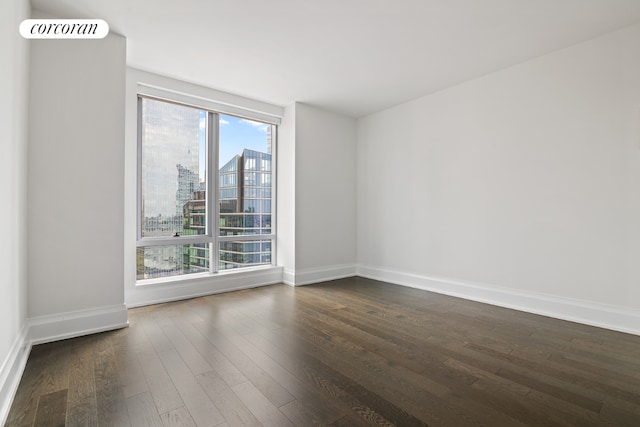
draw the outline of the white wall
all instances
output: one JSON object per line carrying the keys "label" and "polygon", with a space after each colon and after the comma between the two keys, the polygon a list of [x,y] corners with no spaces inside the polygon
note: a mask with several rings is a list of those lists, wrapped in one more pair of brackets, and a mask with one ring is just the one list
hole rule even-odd
{"label": "white wall", "polygon": [[31,51],[29,164],[28,187],[28,306],[33,338],[37,341],[126,325],[126,309],[124,305],[123,265],[124,229],[124,136],[125,38],[111,34],[103,40],[32,40]]}
{"label": "white wall", "polygon": [[295,103],[295,257],[296,285],[333,278],[355,275],[356,255],[356,123],[353,118],[321,110],[303,103]]}
{"label": "white wall", "polygon": [[360,119],[358,125],[358,261],[361,274],[505,305],[640,333],[640,234],[638,225],[640,209],[640,26],[634,26]]}
{"label": "white wall", "polygon": [[0,130],[1,153],[0,160],[0,198],[2,205],[0,216],[4,228],[4,235],[0,242],[0,424],[3,424],[22,369],[19,365],[25,361],[26,351],[24,347],[26,318],[26,190],[27,168],[26,164],[28,109],[29,43],[18,34],[18,26],[22,20],[29,18],[30,8],[28,0],[6,2],[0,15],[0,50],[3,60],[0,69]]}
{"label": "white wall", "polygon": [[277,199],[277,230],[277,242],[276,246],[277,254],[277,264],[283,267],[285,283],[293,284],[295,280],[295,226],[296,176],[296,139],[295,135],[296,125],[296,106],[293,104],[285,108],[283,120],[278,129],[277,142],[277,177],[276,181],[277,189],[276,195]]}

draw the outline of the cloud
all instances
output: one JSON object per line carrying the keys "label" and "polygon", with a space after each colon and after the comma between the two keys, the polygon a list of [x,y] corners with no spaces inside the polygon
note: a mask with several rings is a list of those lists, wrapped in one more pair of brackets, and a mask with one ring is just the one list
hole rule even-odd
{"label": "cloud", "polygon": [[244,123],[252,126],[261,131],[266,132],[269,125],[265,123],[253,121],[248,119],[240,119],[240,121]]}
{"label": "cloud", "polygon": [[227,125],[230,123],[226,120],[221,118],[219,120],[219,124],[222,126]]}
{"label": "cloud", "polygon": [[206,115],[200,115],[199,123],[199,127],[201,131],[205,130],[206,128]]}

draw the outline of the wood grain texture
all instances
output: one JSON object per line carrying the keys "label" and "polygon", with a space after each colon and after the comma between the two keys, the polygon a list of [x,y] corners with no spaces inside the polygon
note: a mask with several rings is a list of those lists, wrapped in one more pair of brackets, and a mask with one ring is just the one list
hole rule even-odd
{"label": "wood grain texture", "polygon": [[38,404],[34,425],[45,425],[53,427],[60,427],[65,426],[67,399],[67,389],[41,395]]}
{"label": "wood grain texture", "polygon": [[191,416],[186,408],[182,407],[175,410],[165,413],[161,415],[161,419],[164,427],[197,427]]}
{"label": "wood grain texture", "polygon": [[640,341],[639,337],[360,278],[349,278],[298,288],[276,285],[129,310],[130,328],[33,347],[6,424],[11,427],[62,425],[75,426],[333,426],[640,426]]}

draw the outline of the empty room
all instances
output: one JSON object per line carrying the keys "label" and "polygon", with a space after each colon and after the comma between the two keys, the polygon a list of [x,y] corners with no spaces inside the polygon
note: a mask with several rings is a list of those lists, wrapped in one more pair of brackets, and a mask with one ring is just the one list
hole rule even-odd
{"label": "empty room", "polygon": [[636,0],[211,0],[3,0],[0,16],[0,106],[2,221],[6,225],[0,251],[0,426],[95,426],[633,426],[640,426],[640,3]]}

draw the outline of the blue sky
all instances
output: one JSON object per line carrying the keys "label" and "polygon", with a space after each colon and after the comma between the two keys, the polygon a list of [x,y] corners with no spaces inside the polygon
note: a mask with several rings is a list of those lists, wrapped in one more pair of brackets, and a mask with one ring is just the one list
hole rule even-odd
{"label": "blue sky", "polygon": [[[219,167],[221,167],[236,155],[241,154],[243,149],[246,148],[262,152],[266,152],[266,144],[267,128],[269,125],[232,116],[219,114],[219,119],[220,123],[219,128],[220,139],[219,156]],[[205,149],[205,134],[206,112],[201,110],[200,115],[200,163],[204,164]],[[203,177],[204,170],[201,173],[201,179],[205,179]]]}

